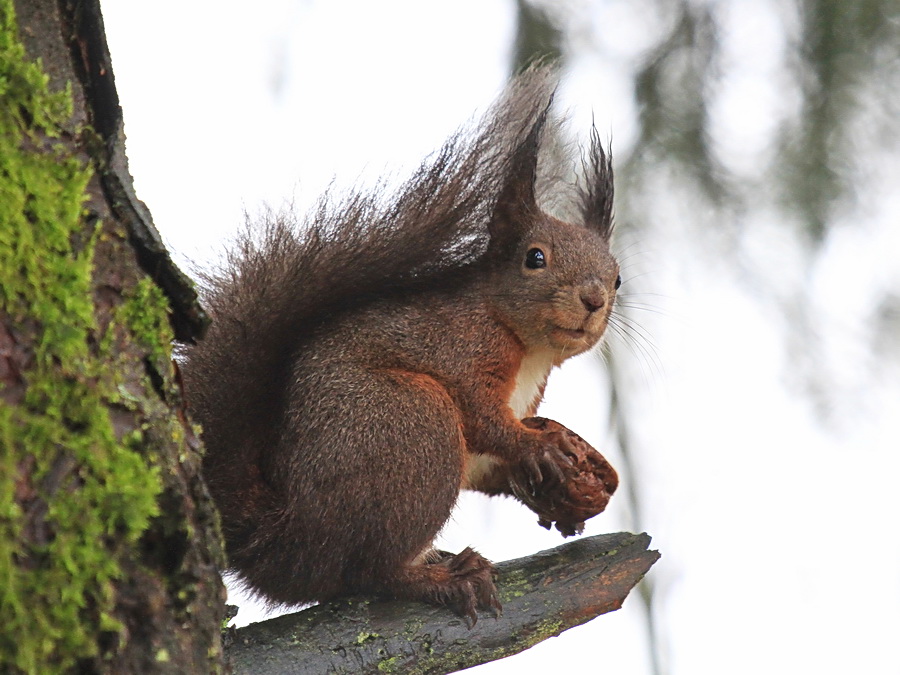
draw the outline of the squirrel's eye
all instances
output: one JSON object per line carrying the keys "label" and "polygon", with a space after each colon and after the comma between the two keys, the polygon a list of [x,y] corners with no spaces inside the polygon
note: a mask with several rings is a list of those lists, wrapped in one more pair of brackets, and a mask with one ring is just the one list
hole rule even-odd
{"label": "squirrel's eye", "polygon": [[622,283],[621,275],[617,275],[616,281],[615,282],[614,287],[617,291],[619,289]]}
{"label": "squirrel's eye", "polygon": [[526,253],[525,266],[530,269],[537,269],[546,267],[546,261],[544,252],[538,248],[532,248]]}

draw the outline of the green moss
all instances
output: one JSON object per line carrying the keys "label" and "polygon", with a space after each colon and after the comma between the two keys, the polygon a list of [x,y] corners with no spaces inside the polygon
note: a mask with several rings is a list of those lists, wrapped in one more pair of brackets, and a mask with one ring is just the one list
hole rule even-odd
{"label": "green moss", "polygon": [[528,647],[530,647],[552,637],[559,635],[565,628],[565,626],[562,621],[554,619],[547,619],[538,623],[528,641],[527,640]]}
{"label": "green moss", "polygon": [[401,660],[402,660],[400,656],[397,656],[389,658],[383,660],[378,663],[377,668],[379,672],[389,673],[396,672],[396,667]]}
{"label": "green moss", "polygon": [[159,373],[167,373],[171,362],[171,351],[169,346],[174,338],[168,316],[170,309],[165,293],[148,277],[141,279],[122,305],[118,308],[117,317],[130,328],[137,343],[148,353],[148,357]]}
{"label": "green moss", "polygon": [[517,598],[524,596],[532,587],[532,583],[523,571],[519,570],[509,570],[504,576],[502,582],[498,588],[501,603],[507,603]]}
{"label": "green moss", "polygon": [[[3,629],[0,633],[0,672],[56,673],[69,669],[80,659],[96,655],[98,634],[122,629],[114,617],[113,581],[121,576],[120,555],[136,542],[158,510],[159,475],[137,450],[140,434],[117,440],[108,407],[123,402],[115,366],[106,352],[112,342],[99,332],[95,321],[91,279],[97,235],[89,236],[83,212],[84,193],[92,171],[50,139],[60,137],[72,114],[69,92],[51,93],[39,63],[29,62],[18,39],[11,0],[0,0],[0,187],[0,305],[17,341],[35,348],[23,378],[24,396],[16,405],[0,407],[0,604],[3,608]],[[154,315],[148,319],[126,308],[107,330],[147,335],[147,346],[160,337],[165,316],[153,291],[139,284],[133,301]],[[161,362],[165,355],[157,351],[152,358]]]}
{"label": "green moss", "polygon": [[416,618],[412,619],[407,619],[404,624],[404,632],[408,637],[413,637],[419,634],[423,628],[425,624],[424,620]]}
{"label": "green moss", "polygon": [[372,633],[363,631],[358,634],[356,640],[356,644],[360,645],[370,640],[375,639],[381,637],[376,633]]}

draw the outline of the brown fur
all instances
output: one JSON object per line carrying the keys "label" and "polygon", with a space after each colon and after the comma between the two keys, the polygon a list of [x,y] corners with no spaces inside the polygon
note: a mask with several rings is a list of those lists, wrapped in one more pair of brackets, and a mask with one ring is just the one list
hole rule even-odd
{"label": "brown fur", "polygon": [[[447,603],[474,622],[476,607],[499,609],[489,563],[469,549],[457,555],[422,556],[448,518],[462,486],[507,494],[530,490],[529,506],[539,512],[546,486],[566,479],[569,461],[558,433],[524,426],[508,405],[522,359],[530,353],[547,368],[595,345],[603,333],[614,298],[618,266],[609,251],[612,195],[611,163],[594,132],[581,193],[582,223],[564,223],[541,212],[534,194],[537,159],[548,118],[554,75],[539,67],[519,76],[473,131],[459,133],[417,171],[392,200],[357,192],[339,201],[327,195],[306,222],[298,224],[283,216],[271,216],[259,231],[247,229],[220,272],[205,278],[207,303],[214,320],[206,340],[186,350],[183,368],[189,405],[203,426],[207,450],[203,472],[221,513],[230,563],[250,588],[274,603],[295,604],[361,592]],[[543,250],[548,266],[535,270],[523,264],[529,249]],[[466,475],[473,456],[489,460],[490,470],[480,477]]]}

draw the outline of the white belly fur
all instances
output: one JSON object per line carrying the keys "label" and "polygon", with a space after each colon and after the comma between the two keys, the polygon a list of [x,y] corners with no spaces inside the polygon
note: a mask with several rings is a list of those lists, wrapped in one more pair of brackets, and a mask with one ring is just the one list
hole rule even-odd
{"label": "white belly fur", "polygon": [[[538,352],[527,355],[523,360],[516,377],[516,384],[508,404],[517,419],[521,419],[533,413],[532,407],[539,403],[538,399],[554,364],[552,353],[548,352]],[[470,455],[466,462],[466,484],[471,485],[478,484],[481,478],[491,470],[496,463],[492,456],[486,455]]]}

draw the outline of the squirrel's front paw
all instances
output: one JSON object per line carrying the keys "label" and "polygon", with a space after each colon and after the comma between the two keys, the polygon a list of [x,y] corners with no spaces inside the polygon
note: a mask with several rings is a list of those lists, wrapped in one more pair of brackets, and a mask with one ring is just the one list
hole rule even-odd
{"label": "squirrel's front paw", "polygon": [[603,511],[618,485],[617,473],[601,454],[576,434],[557,422],[545,418],[534,417],[521,420],[526,427],[543,432],[539,452],[528,455],[510,476],[509,481],[513,494],[540,517],[538,523],[549,529],[554,522],[556,529],[566,537],[580,533],[586,520]]}

